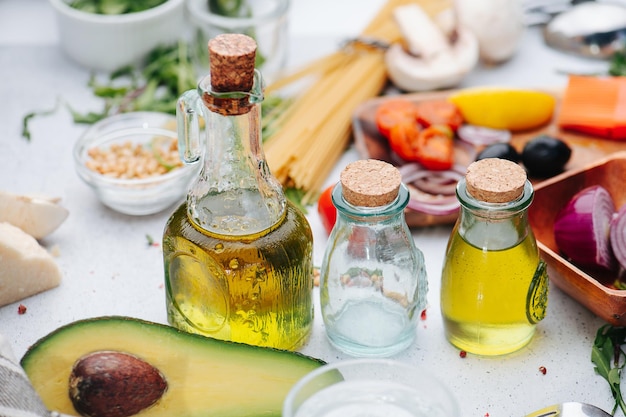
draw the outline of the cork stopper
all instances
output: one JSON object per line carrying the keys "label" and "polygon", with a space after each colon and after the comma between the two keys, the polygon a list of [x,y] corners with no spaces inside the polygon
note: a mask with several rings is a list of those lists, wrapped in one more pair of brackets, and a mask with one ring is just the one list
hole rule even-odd
{"label": "cork stopper", "polygon": [[525,170],[518,164],[508,160],[496,158],[488,158],[473,162],[467,169],[466,178],[466,186],[467,192],[477,200],[490,203],[505,203],[510,202],[518,198],[522,195],[527,178]]}
{"label": "cork stopper", "polygon": [[346,201],[354,206],[371,207],[383,206],[389,204],[395,200],[398,194],[401,183],[401,175],[397,168],[390,164],[382,161],[371,159],[365,160],[358,160],[346,166],[340,175],[343,196]]}
{"label": "cork stopper", "polygon": [[245,92],[250,91],[253,85],[254,77],[255,58],[257,46],[255,40],[246,35],[228,33],[230,34],[220,34],[210,40],[208,45],[210,60],[211,88],[217,92]]}

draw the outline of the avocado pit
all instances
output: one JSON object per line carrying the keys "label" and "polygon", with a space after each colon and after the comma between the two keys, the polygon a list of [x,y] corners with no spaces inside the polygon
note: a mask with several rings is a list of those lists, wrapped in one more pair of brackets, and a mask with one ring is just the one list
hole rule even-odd
{"label": "avocado pit", "polygon": [[75,409],[82,415],[88,417],[129,417],[155,404],[163,395],[167,389],[167,382],[159,370],[147,362],[133,355],[117,351],[98,351],[86,355],[78,359],[73,365],[69,380],[69,395]]}

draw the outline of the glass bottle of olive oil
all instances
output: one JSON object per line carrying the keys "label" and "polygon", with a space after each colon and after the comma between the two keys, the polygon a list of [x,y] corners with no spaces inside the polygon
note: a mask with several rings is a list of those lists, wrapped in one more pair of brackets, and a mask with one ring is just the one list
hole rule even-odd
{"label": "glass bottle of olive oil", "polygon": [[534,235],[528,223],[527,210],[533,200],[533,189],[523,169],[517,164],[501,159],[487,159],[471,164],[465,178],[460,181],[457,187],[457,196],[461,204],[461,211],[448,243],[442,274],[441,305],[446,335],[449,341],[460,349],[480,355],[496,355],[509,353],[518,350],[529,342],[535,332],[536,324],[545,317],[547,303],[548,279],[544,262],[540,258]]}
{"label": "glass bottle of olive oil", "polygon": [[[199,176],[191,186],[186,201],[175,211],[166,224],[163,240],[167,313],[170,324],[183,330],[226,340],[283,349],[296,349],[305,342],[311,329],[313,317],[312,290],[312,232],[304,215],[285,198],[281,185],[271,174],[262,151],[260,132],[260,104],[263,100],[262,77],[254,68],[255,44],[251,38],[237,34],[218,35],[209,42],[211,73],[199,83],[197,91],[188,91],[179,99],[178,124],[181,154],[187,163],[202,163]],[[202,121],[205,125],[204,141],[200,139]]]}

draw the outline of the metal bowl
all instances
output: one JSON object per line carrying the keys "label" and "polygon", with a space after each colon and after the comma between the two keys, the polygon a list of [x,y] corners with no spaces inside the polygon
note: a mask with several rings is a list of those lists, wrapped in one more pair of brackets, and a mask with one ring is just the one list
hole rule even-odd
{"label": "metal bowl", "polygon": [[591,1],[579,4],[553,18],[544,28],[543,33],[545,41],[550,47],[569,53],[590,58],[609,59],[617,52],[623,50],[626,45],[626,7],[618,4],[602,3]]}

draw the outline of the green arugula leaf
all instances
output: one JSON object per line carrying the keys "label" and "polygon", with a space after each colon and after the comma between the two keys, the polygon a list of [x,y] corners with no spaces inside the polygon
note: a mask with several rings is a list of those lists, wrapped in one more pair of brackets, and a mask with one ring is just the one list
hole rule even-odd
{"label": "green arugula leaf", "polygon": [[109,78],[111,81],[119,78],[126,77],[134,77],[136,73],[136,71],[135,67],[131,65],[127,65],[115,70],[110,74]]}
{"label": "green arugula leaf", "polygon": [[129,89],[128,87],[115,87],[108,85],[95,85],[92,90],[94,94],[99,97],[105,98],[109,98],[122,97],[128,93]]}
{"label": "green arugula leaf", "polygon": [[241,10],[242,0],[209,0],[208,3],[209,10],[213,13],[229,17],[238,17]]}
{"label": "green arugula leaf", "polygon": [[80,113],[74,110],[68,105],[65,107],[67,107],[71,114],[74,122],[80,124],[93,124],[106,117],[106,114],[100,113],[91,112],[85,113]]}
{"label": "green arugula leaf", "polygon": [[151,103],[157,100],[156,99],[158,85],[158,81],[155,79],[150,79],[143,90],[134,100],[134,110],[146,110],[150,108]]}
{"label": "green arugula leaf", "polygon": [[115,15],[124,13],[128,9],[128,5],[126,0],[100,0],[100,9],[102,14]]}
{"label": "green arugula leaf", "polygon": [[[125,66],[111,73],[105,81],[100,80],[92,73],[87,84],[95,96],[103,100],[102,110],[82,112],[66,104],[75,123],[84,124],[92,124],[109,116],[134,111],[152,111],[176,114],[177,100],[184,92],[197,87],[198,75],[187,43],[180,41],[175,44],[158,46],[149,52],[142,66]],[[277,97],[267,97],[262,104],[262,135],[264,141],[280,127],[281,116],[292,101]],[[30,121],[35,117],[48,115],[58,110],[58,104],[53,109],[28,113],[23,120],[22,136],[30,141],[31,134],[28,128]],[[293,201],[301,201],[301,197],[292,194]]]}
{"label": "green arugula leaf", "polygon": [[98,13],[98,7],[96,3],[92,0],[77,0],[70,3],[69,2],[70,7],[89,13]]}
{"label": "green arugula leaf", "polygon": [[80,10],[84,12],[100,14],[117,15],[121,14],[138,12],[147,10],[157,6],[168,0],[75,0],[68,3],[70,7]]}
{"label": "green arugula leaf", "polygon": [[25,115],[22,120],[22,130],[21,134],[27,141],[31,141],[31,134],[29,126],[30,122],[34,117],[43,116],[49,115],[57,111],[60,105],[61,101],[60,99],[57,99],[55,105],[50,109],[30,112]]}
{"label": "green arugula leaf", "polygon": [[307,214],[307,210],[302,201],[305,193],[302,189],[292,188],[294,187],[289,187],[284,189],[285,197],[290,201],[297,207],[305,214]]}

